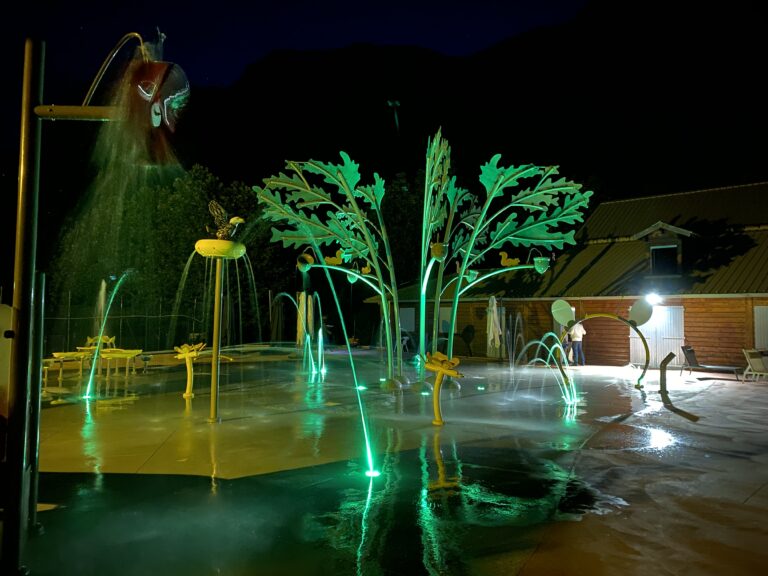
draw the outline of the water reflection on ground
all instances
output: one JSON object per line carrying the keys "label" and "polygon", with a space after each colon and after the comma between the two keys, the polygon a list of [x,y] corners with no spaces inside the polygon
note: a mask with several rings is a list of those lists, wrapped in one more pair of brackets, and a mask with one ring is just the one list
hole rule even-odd
{"label": "water reflection on ground", "polygon": [[[86,407],[74,400],[44,410],[42,421],[40,500],[49,508],[39,516],[46,533],[31,540],[27,557],[34,574],[441,574],[611,574],[608,564],[621,566],[624,573],[646,574],[630,565],[633,554],[643,554],[649,566],[666,562],[659,551],[670,547],[670,535],[662,529],[649,535],[632,520],[656,511],[658,522],[689,526],[680,510],[691,510],[680,490],[688,490],[704,509],[713,508],[713,487],[689,483],[692,479],[723,482],[728,472],[705,472],[727,452],[721,432],[736,444],[739,462],[757,462],[767,442],[753,434],[765,426],[746,409],[735,410],[729,388],[711,382],[671,381],[669,395],[677,405],[710,422],[703,436],[696,421],[679,416],[653,390],[653,378],[642,394],[634,388],[637,376],[633,368],[586,367],[571,373],[581,401],[572,407],[564,404],[556,370],[470,362],[461,366],[464,378],[444,386],[442,404],[445,426],[432,426],[431,379],[420,380],[415,368],[402,390],[381,389],[378,357],[358,357],[364,410],[379,478],[367,478],[359,406],[346,373],[343,355],[330,354],[325,379],[297,371],[297,360],[231,363],[222,370],[221,424],[207,424],[206,370],[201,365],[193,402],[183,401],[184,374],[161,369]],[[732,543],[742,526],[737,514],[730,529],[717,522],[732,547],[741,545],[741,560],[728,563],[732,574],[761,560],[762,551],[746,542]],[[741,489],[733,483],[721,492],[749,490],[754,504],[768,477],[753,470]],[[671,537],[683,558],[706,554],[676,533]],[[714,424],[718,412],[706,400],[717,395],[730,420]],[[708,516],[699,518],[700,529],[716,525]],[[566,563],[572,554],[582,557],[577,568]],[[586,526],[591,540],[584,543],[579,526]],[[668,498],[659,487],[676,487]]]}

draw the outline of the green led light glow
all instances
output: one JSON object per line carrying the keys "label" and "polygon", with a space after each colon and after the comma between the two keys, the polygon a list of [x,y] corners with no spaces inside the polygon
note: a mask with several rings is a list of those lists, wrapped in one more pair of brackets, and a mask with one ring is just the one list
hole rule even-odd
{"label": "green led light glow", "polygon": [[87,400],[92,398],[92,392],[95,373],[97,368],[105,329],[112,304],[119,289],[125,281],[133,272],[131,269],[122,274],[115,284],[111,292],[104,314],[97,339],[88,380],[85,393],[82,397]]}
{"label": "green led light glow", "polygon": [[[328,268],[323,269],[335,303],[346,347],[353,379],[353,384],[355,389],[362,429],[365,449],[365,455],[368,466],[366,475],[372,478],[379,475],[379,472],[375,471],[372,448],[366,420],[366,415],[365,406],[360,392],[363,388],[359,383],[351,347],[349,337],[337,292]],[[313,241],[312,246],[316,254],[321,254],[319,245]]]}

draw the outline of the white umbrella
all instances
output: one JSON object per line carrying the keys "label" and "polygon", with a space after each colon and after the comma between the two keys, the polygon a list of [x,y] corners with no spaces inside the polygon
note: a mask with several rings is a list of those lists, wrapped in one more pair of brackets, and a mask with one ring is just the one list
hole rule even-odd
{"label": "white umbrella", "polygon": [[501,337],[502,333],[497,308],[497,303],[495,297],[491,296],[489,300],[487,312],[487,338],[488,356],[492,355],[497,356],[501,345]]}

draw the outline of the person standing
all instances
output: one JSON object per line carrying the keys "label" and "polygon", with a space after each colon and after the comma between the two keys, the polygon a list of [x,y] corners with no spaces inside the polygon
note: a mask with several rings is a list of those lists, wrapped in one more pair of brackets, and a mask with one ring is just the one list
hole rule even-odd
{"label": "person standing", "polygon": [[573,355],[573,360],[576,365],[586,365],[585,357],[583,349],[583,338],[586,333],[586,331],[581,323],[578,323],[573,326],[569,332],[571,339]]}

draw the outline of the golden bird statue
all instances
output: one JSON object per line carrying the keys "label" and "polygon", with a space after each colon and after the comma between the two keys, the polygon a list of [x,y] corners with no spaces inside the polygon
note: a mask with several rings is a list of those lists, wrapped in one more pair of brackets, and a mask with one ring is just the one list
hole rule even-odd
{"label": "golden bird statue", "polygon": [[217,228],[214,230],[207,226],[205,227],[209,233],[215,233],[216,238],[223,240],[231,240],[237,229],[238,225],[242,224],[246,221],[238,216],[229,217],[227,212],[219,203],[212,199],[209,203],[209,211],[213,217]]}
{"label": "golden bird statue", "polygon": [[331,265],[338,266],[342,264],[342,250],[336,250],[336,257],[332,257],[326,256],[324,259],[326,264]]}
{"label": "golden bird statue", "polygon": [[501,259],[501,267],[508,267],[515,266],[519,265],[520,261],[518,258],[509,258],[507,252],[498,252]]}

